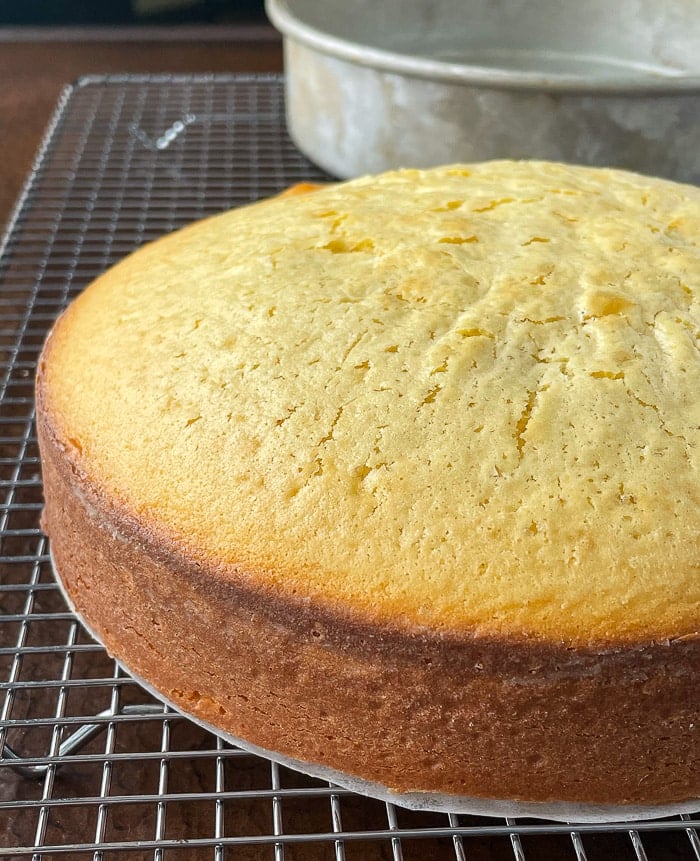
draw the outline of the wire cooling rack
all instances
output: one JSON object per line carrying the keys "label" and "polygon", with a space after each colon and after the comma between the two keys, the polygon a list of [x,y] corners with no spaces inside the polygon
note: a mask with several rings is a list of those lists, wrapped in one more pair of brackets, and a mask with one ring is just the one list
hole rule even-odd
{"label": "wire cooling rack", "polygon": [[699,815],[643,823],[597,826],[412,813],[315,780],[236,749],[158,703],[123,672],[89,636],[66,607],[51,574],[47,540],[38,528],[42,502],[39,460],[33,423],[33,379],[37,357],[48,327],[67,302],[101,271],[138,245],[198,217],[277,192],[293,182],[326,178],[297,152],[285,133],[282,82],[277,76],[147,77],[86,78],[64,92],[33,170],[13,216],[0,263],[0,855],[4,859],[186,859],[300,861],[323,859],[456,859],[462,861],[493,859],[632,859],[656,861],[700,860]]}

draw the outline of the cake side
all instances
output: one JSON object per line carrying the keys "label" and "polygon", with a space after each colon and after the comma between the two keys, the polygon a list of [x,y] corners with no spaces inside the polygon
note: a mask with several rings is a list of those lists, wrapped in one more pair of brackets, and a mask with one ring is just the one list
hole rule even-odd
{"label": "cake side", "polygon": [[697,677],[700,670],[700,643],[697,637],[682,637],[671,641],[577,647],[555,642],[472,637],[450,638],[420,628],[391,630],[330,606],[312,605],[255,585],[255,579],[220,564],[190,558],[141,519],[121,510],[109,492],[93,485],[67,453],[45,404],[40,378],[38,424],[47,503],[43,521],[64,586],[75,605],[112,654],[184,710],[250,743],[307,762],[322,764],[399,791],[431,791],[488,798],[621,804],[661,804],[699,797]]}
{"label": "cake side", "polygon": [[329,598],[379,625],[518,639],[528,637],[578,644],[665,639],[697,633],[700,602],[699,409],[698,313],[700,196],[699,190],[620,172],[541,164],[498,163],[389,174],[221,215],[144,248],[92,284],[57,324],[43,361],[52,418],[70,456],[125,509],[153,523],[186,551],[247,571],[250,585],[322,603]]}

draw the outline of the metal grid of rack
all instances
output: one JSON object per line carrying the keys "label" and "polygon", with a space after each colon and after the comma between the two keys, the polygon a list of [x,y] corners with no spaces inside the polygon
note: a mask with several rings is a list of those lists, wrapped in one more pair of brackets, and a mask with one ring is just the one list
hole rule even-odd
{"label": "metal grid of rack", "polygon": [[0,852],[1,858],[186,859],[337,859],[577,859],[700,860],[700,814],[650,822],[596,826],[410,812],[307,777],[232,747],[154,700],[115,664],[70,613],[52,577],[47,542],[40,530],[41,481],[33,418],[33,377],[40,346],[53,319],[90,280],[137,245],[201,216],[272,194],[295,182],[326,178],[296,151],[285,132],[282,82],[278,76],[146,77],[86,78],[64,92],[6,236],[0,267]]}

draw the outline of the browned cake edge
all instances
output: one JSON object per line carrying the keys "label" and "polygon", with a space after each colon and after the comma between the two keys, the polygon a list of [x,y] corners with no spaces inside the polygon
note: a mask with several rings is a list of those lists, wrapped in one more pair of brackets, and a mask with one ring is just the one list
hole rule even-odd
{"label": "browned cake edge", "polygon": [[113,655],[184,711],[254,745],[304,762],[318,763],[401,792],[423,791],[498,799],[656,805],[700,797],[700,759],[698,754],[700,643],[698,637],[651,643],[568,647],[564,644],[437,635],[431,631],[386,630],[341,613],[256,589],[250,575],[190,559],[120,508],[84,476],[57,434],[38,375],[37,420],[46,502],[43,521],[66,591],[80,613]]}

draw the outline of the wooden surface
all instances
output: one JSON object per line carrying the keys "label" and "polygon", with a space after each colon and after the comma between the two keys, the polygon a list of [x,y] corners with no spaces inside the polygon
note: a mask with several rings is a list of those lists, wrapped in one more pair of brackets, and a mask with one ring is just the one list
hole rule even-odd
{"label": "wooden surface", "polygon": [[260,72],[280,71],[282,67],[281,41],[271,27],[236,28],[191,30],[189,39],[187,32],[147,31],[141,36],[138,31],[116,33],[113,39],[107,32],[65,33],[59,38],[52,34],[15,38],[13,33],[0,33],[0,233],[4,227],[35,155],[50,116],[63,86],[84,74],[132,72]]}

